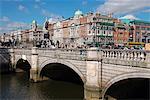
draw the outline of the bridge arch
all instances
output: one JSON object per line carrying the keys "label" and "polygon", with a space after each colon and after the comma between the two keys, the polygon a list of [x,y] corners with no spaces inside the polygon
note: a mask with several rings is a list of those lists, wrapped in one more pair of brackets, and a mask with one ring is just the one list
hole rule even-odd
{"label": "bridge arch", "polygon": [[[21,58],[22,60],[22,55],[17,56],[19,55],[15,55],[15,68],[17,63]],[[32,68],[31,64],[32,65],[31,61],[31,57],[30,56],[26,56],[26,62],[27,60],[30,65]]]}
{"label": "bridge arch", "polygon": [[28,72],[29,70],[30,72],[31,66],[31,65],[28,61],[21,58],[16,62],[16,69],[20,69]]}
{"label": "bridge arch", "polygon": [[77,76],[78,74],[79,76],[83,82],[84,84],[86,80],[84,79],[86,79],[82,72],[78,69],[75,65],[68,61],[59,59],[60,60],[54,59],[48,59],[44,61],[40,64],[39,63],[40,70],[39,68],[40,71],[40,73],[44,66],[45,66],[49,64],[55,63],[62,64],[70,68],[75,72],[76,72]]}
{"label": "bridge arch", "polygon": [[107,91],[111,86],[117,82],[121,81],[122,80],[136,78],[146,78],[150,79],[150,73],[146,71],[138,71],[136,72],[130,72],[125,74],[119,75],[113,78],[108,82],[107,83],[104,87],[103,91],[102,92],[102,97],[104,98],[105,95]]}

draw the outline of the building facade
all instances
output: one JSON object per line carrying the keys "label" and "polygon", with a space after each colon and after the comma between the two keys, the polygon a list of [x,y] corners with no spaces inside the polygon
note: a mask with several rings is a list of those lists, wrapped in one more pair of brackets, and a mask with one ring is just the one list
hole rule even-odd
{"label": "building facade", "polygon": [[113,45],[114,43],[113,35],[114,29],[113,31],[114,25],[113,18],[108,16],[99,14],[98,13],[96,14],[92,17],[92,21],[90,25],[90,31],[89,29],[91,36],[92,34],[93,42],[97,44],[96,45],[102,46],[103,45]]}
{"label": "building facade", "polygon": [[128,29],[129,31],[129,26],[125,24],[124,24],[120,21],[119,21],[115,23],[114,34],[114,45],[119,46],[123,46],[127,44],[129,39],[129,33]]}
{"label": "building facade", "polygon": [[52,35],[51,35],[53,40],[56,41],[58,41],[62,43],[68,44],[87,45],[92,45],[101,46],[105,44],[106,45],[110,45],[114,44],[113,34],[114,20],[115,19],[110,16],[102,15],[98,13],[94,14],[93,13],[83,14],[82,11],[78,10],[77,10],[74,15],[74,16],[64,20],[56,22],[52,25],[53,24],[49,24],[49,28],[50,34],[54,34]]}
{"label": "building facade", "polygon": [[130,41],[137,42],[139,42],[150,43],[150,22],[143,21],[137,20],[133,20],[135,21],[131,21],[130,24]]}
{"label": "building facade", "polygon": [[35,44],[39,43],[44,40],[44,42],[50,41],[51,43],[55,44],[59,42],[59,44],[67,45],[72,47],[76,47],[79,46],[79,47],[87,45],[89,46],[106,47],[104,46],[122,45],[126,44],[129,42],[139,42],[150,43],[150,22],[143,21],[137,20],[128,20],[128,23],[124,23],[120,20],[112,17],[110,13],[110,15],[102,15],[99,13],[91,13],[83,14],[82,11],[78,10],[74,13],[73,17],[71,17],[67,19],[59,20],[55,20],[51,18],[48,20],[46,19],[43,27],[40,27],[34,19],[32,22],[31,29],[25,30],[18,30],[10,32],[10,34],[4,34],[0,36],[0,41],[3,42],[7,42],[12,41],[12,42],[16,41],[20,44]]}

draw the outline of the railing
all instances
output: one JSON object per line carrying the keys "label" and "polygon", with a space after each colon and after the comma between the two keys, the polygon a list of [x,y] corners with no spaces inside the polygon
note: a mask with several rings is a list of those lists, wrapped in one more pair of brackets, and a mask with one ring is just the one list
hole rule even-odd
{"label": "railing", "polygon": [[101,50],[102,54],[103,61],[104,63],[117,64],[122,65],[137,66],[143,67],[147,66],[146,63],[147,65],[146,60],[147,52],[142,50],[123,50],[107,49],[103,49],[105,50]]}
{"label": "railing", "polygon": [[[147,59],[150,59],[149,56],[146,55],[150,53],[150,52],[145,51],[141,50],[127,50],[109,49],[98,49],[94,50],[76,49],[50,49],[48,48],[40,49],[38,47],[37,52],[38,56],[41,57],[46,57],[58,59],[62,59],[77,60],[85,61],[89,59],[90,56],[94,56],[91,54],[88,56],[89,53],[87,52],[92,51],[96,53],[96,54],[95,58],[90,59],[93,60],[98,61],[102,60],[102,63],[111,64],[131,66],[144,67],[149,67],[150,69],[150,66],[148,66],[148,62],[149,63]],[[23,48],[24,49],[15,49],[14,52],[15,54],[22,55],[30,55],[32,54],[32,50],[31,49],[27,49]]]}

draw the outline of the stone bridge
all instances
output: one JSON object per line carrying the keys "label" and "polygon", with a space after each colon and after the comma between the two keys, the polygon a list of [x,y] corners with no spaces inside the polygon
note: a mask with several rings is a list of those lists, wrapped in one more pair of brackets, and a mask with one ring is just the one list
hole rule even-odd
{"label": "stone bridge", "polygon": [[106,94],[107,89],[117,82],[127,79],[132,78],[146,78],[150,79],[150,51],[127,50],[104,49],[90,48],[86,50],[70,49],[41,49],[34,47],[31,49],[25,49],[27,48],[19,49],[8,49],[5,53],[4,49],[0,49],[1,53],[1,54],[8,53],[10,54],[10,58],[11,64],[16,69],[16,65],[19,59],[23,59],[28,61],[31,66],[30,73],[30,79],[34,80],[34,82],[41,81],[42,79],[40,76],[41,71],[44,67],[45,66],[52,63],[57,63],[65,65],[73,70],[82,80],[84,84],[85,92],[85,98],[89,100],[93,99],[96,100],[100,98],[104,98],[105,92]]}

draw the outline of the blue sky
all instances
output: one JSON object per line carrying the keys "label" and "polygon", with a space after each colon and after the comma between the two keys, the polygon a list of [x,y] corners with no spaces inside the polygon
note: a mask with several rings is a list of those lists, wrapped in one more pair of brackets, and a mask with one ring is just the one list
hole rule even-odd
{"label": "blue sky", "polygon": [[118,17],[118,18],[122,17],[126,15],[129,15],[137,19],[143,20],[150,21],[150,4],[149,0],[0,0],[0,33],[16,30],[22,27],[23,28],[28,28],[30,25],[33,19],[35,19],[41,26],[44,22],[46,17],[49,18],[62,19],[62,15],[65,18],[71,17],[73,16],[75,11],[79,9],[80,10],[84,13],[86,13],[90,11],[95,12],[99,12],[103,14],[113,13],[114,15],[114,17]]}

